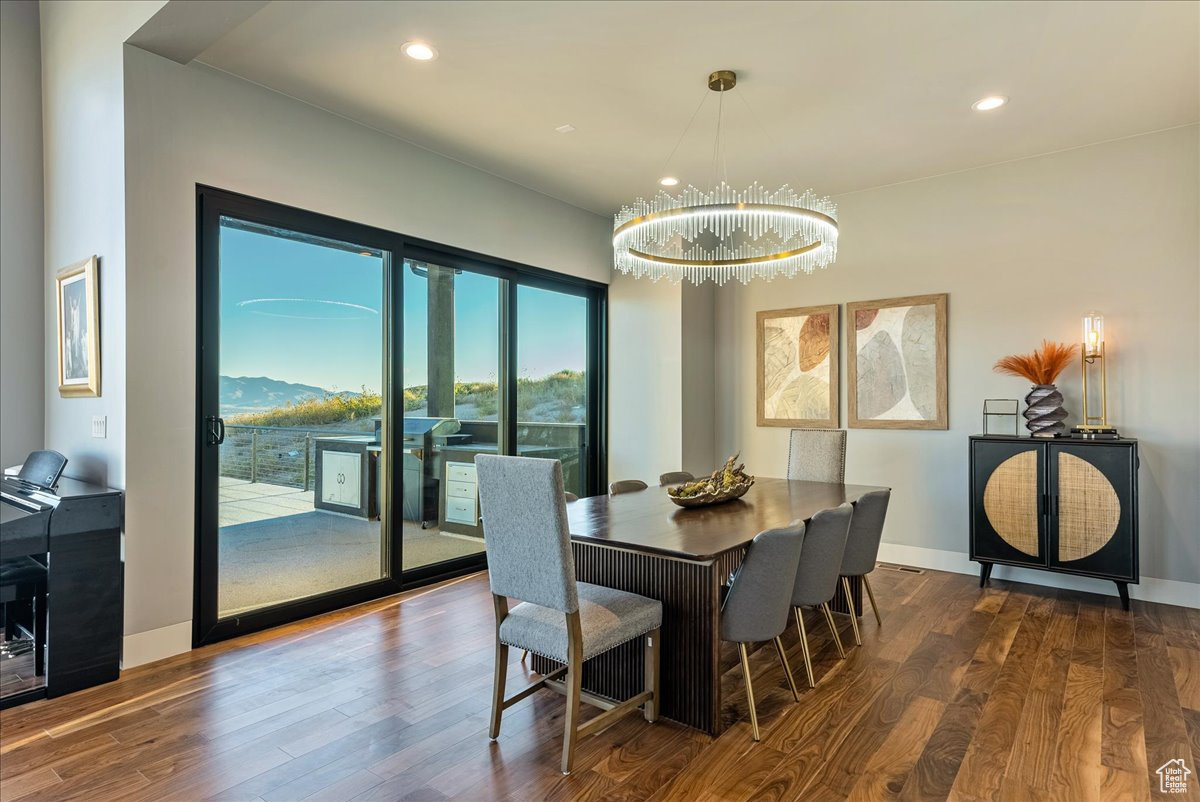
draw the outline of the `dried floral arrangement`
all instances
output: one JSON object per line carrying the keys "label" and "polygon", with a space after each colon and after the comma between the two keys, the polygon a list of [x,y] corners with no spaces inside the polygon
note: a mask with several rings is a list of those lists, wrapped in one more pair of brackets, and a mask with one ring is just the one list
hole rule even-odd
{"label": "dried floral arrangement", "polygon": [[1061,373],[1073,360],[1077,346],[1043,340],[1041,347],[1028,354],[1022,354],[1007,356],[997,361],[993,369],[998,373],[1024,378],[1036,385],[1053,385]]}
{"label": "dried floral arrangement", "polygon": [[743,495],[754,483],[756,477],[748,475],[744,472],[744,464],[736,463],[740,455],[734,455],[729,458],[724,465],[706,478],[668,488],[667,493],[673,502],[680,506],[688,507],[703,506],[730,501]]}

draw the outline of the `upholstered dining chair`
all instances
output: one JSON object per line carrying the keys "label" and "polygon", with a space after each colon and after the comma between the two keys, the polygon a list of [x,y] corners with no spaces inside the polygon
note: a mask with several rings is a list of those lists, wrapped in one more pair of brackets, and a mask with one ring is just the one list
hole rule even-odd
{"label": "upholstered dining chair", "polygon": [[845,654],[829,604],[836,592],[853,509],[849,503],[844,503],[836,508],[824,510],[813,516],[807,525],[791,600],[802,649],[809,687],[816,687],[812,663],[802,612],[803,606],[820,608],[828,624],[839,657],[844,658]]}
{"label": "upholstered dining chair", "polygon": [[780,637],[788,624],[788,612],[805,534],[804,521],[797,521],[785,528],[762,531],[755,537],[735,575],[721,610],[719,633],[722,640],[737,643],[746,690],[753,740],[759,742],[760,736],[746,644],[773,641],[794,698],[800,700]]}
{"label": "upholstered dining chair", "polygon": [[792,429],[790,436],[787,476],[788,480],[802,480],[835,483],[843,483],[845,472],[846,430],[816,429]]}
{"label": "upholstered dining chair", "polygon": [[[881,614],[867,575],[875,569],[884,522],[890,498],[890,490],[886,489],[863,494],[854,506],[844,555],[841,566],[841,579],[847,600],[851,599],[850,577],[859,577],[863,583],[878,625],[882,625]],[[851,613],[851,623],[856,644],[861,646],[862,642],[856,614]]]}
{"label": "upholstered dining chair", "polygon": [[615,481],[610,484],[610,494],[614,495],[644,490],[648,488],[647,483],[641,480],[633,479]]}
{"label": "upholstered dining chair", "polygon": [[[496,618],[495,674],[489,737],[498,739],[503,711],[543,687],[563,693],[567,698],[561,771],[570,774],[577,740],[611,725],[613,719],[644,705],[645,719],[652,722],[657,719],[659,702],[659,630],[662,619],[662,603],[632,593],[576,581],[566,513],[560,461],[506,456],[476,455],[476,467],[490,583]],[[581,690],[582,664],[588,659],[637,638],[644,641],[645,690],[618,704]],[[506,699],[505,690],[509,646],[527,650],[564,665]],[[601,707],[604,712],[580,724],[580,701]],[[521,600],[510,609],[509,598]]]}
{"label": "upholstered dining chair", "polygon": [[673,471],[661,474],[659,478],[660,486],[665,486],[681,484],[693,481],[695,478],[692,473],[685,471]]}

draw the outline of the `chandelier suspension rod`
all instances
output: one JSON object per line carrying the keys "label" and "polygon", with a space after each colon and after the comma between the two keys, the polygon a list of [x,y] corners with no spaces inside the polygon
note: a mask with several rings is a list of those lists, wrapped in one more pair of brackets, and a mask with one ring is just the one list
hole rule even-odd
{"label": "chandelier suspension rod", "polygon": [[685,128],[668,156],[661,172],[663,176],[670,175],[669,168],[671,162],[703,107],[709,96],[709,91],[707,90],[702,94],[700,102],[694,110]]}

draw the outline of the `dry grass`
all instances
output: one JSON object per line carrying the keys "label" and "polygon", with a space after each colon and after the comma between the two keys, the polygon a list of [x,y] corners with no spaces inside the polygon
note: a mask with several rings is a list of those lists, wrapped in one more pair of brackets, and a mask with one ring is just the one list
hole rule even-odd
{"label": "dry grass", "polygon": [[1007,356],[997,361],[993,368],[995,372],[1024,378],[1037,385],[1053,385],[1057,378],[1072,360],[1077,346],[1043,340],[1042,346],[1031,353]]}

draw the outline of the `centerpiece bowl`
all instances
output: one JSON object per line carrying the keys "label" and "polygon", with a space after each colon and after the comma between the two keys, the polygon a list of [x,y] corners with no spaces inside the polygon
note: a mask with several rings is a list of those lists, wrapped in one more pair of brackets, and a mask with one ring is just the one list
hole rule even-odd
{"label": "centerpiece bowl", "polygon": [[734,455],[727,460],[723,467],[712,473],[709,477],[666,488],[668,496],[675,505],[687,508],[709,506],[734,500],[744,495],[754,483],[755,477],[744,473],[744,465],[735,463],[740,455]]}

